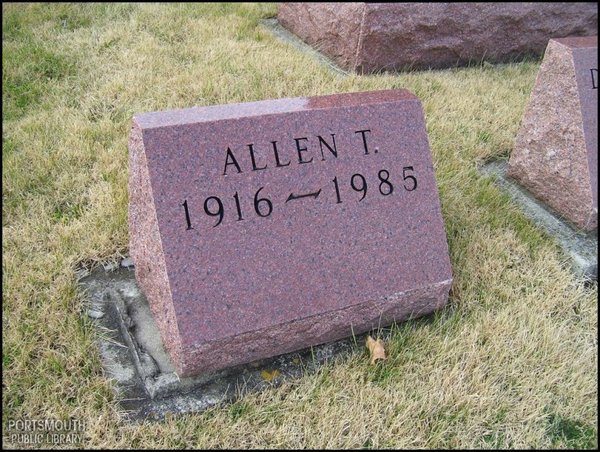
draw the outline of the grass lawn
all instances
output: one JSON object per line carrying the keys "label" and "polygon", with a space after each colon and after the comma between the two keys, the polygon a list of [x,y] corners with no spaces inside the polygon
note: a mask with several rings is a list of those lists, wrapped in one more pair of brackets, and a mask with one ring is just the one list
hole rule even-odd
{"label": "grass lawn", "polygon": [[[476,170],[488,158],[508,158],[540,61],[406,74],[340,77],[297,49],[274,38],[260,21],[276,14],[276,4],[92,4],[3,4],[2,271],[3,446],[11,446],[5,432],[9,420],[72,417],[87,422],[84,447],[313,448],[597,448],[597,284],[587,287],[573,277],[558,246],[527,219],[503,192]],[[200,414],[169,418],[165,423],[123,423],[109,379],[104,378],[91,323],[81,316],[83,297],[78,293],[75,272],[79,265],[113,261],[127,254],[128,155],[127,140],[133,113],[206,105],[390,88],[408,88],[423,101],[455,279],[448,306],[432,317],[394,326],[385,365],[370,366],[364,350],[326,366],[316,373]]]}

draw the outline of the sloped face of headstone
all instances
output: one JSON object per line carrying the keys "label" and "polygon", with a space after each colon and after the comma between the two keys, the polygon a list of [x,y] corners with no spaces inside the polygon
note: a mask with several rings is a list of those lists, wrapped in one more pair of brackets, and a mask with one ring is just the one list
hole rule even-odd
{"label": "sloped face of headstone", "polygon": [[449,255],[421,104],[413,94],[399,90],[267,101],[136,115],[130,137],[130,251],[135,263],[136,279],[149,300],[165,345],[182,377],[265,358],[364,332],[405,318],[427,313],[446,304],[451,283]]}
{"label": "sloped face of headstone", "polygon": [[598,104],[598,74],[597,37],[554,39],[550,40],[527,107],[522,122],[509,163],[508,173],[534,195],[580,228],[588,231],[597,229],[597,188],[598,128],[597,116]]}

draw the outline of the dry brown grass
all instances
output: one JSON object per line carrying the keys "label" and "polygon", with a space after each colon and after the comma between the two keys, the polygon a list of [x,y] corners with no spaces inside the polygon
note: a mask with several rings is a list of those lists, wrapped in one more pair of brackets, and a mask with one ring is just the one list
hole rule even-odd
{"label": "dry brown grass", "polygon": [[[88,422],[84,447],[156,447],[465,448],[560,448],[597,446],[597,284],[586,288],[572,276],[558,247],[520,214],[519,209],[488,180],[479,177],[475,165],[490,157],[508,157],[539,63],[535,62],[399,75],[353,76],[341,79],[298,50],[273,38],[259,20],[276,12],[273,4],[3,5],[3,434],[9,419],[74,417]],[[192,106],[398,87],[409,88],[423,100],[450,248],[455,282],[448,307],[432,317],[394,326],[386,363],[370,367],[365,350],[279,388],[246,397],[232,405],[156,423],[129,425],[122,423],[109,380],[104,377],[93,341],[93,327],[80,316],[82,300],[76,289],[75,270],[80,263],[113,260],[127,252],[127,139],[132,113]]]}

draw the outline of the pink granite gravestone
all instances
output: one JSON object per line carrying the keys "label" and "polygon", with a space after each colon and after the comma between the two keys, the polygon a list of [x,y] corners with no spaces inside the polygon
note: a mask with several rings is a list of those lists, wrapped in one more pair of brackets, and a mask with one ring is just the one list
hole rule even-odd
{"label": "pink granite gravestone", "polygon": [[509,163],[508,174],[529,190],[534,195],[580,228],[588,231],[597,229],[597,212],[598,110],[598,71],[597,36],[591,37],[555,39],[550,40],[527,107],[522,122]]}
{"label": "pink granite gravestone", "polygon": [[135,115],[130,138],[129,226],[131,254],[135,262],[136,278],[148,299],[165,345],[182,377],[265,358],[345,337],[438,309],[446,303],[452,279],[447,245],[421,103],[406,89],[315,97],[274,100]]}

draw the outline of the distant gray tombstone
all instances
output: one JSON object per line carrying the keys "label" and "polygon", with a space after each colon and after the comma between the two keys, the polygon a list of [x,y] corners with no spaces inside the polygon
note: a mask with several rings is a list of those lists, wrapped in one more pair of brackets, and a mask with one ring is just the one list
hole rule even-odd
{"label": "distant gray tombstone", "polygon": [[597,197],[598,127],[598,71],[597,36],[589,37],[554,39],[550,40],[519,130],[509,163],[508,175],[516,180],[535,196],[583,230],[589,231],[597,229],[598,207]]}

